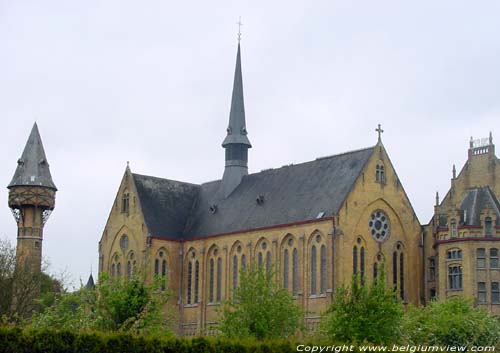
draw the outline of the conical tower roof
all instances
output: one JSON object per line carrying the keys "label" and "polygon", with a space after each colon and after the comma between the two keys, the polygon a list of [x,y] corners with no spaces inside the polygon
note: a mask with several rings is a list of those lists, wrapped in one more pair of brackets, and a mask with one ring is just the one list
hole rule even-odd
{"label": "conical tower roof", "polygon": [[18,165],[12,180],[8,186],[8,188],[19,186],[41,186],[57,190],[52,178],[40,135],[37,124],[35,123],[32,129],[29,137],[21,157],[18,161]]}
{"label": "conical tower roof", "polygon": [[93,276],[94,275],[90,274],[89,278],[85,286],[85,287],[87,290],[91,290],[95,288],[95,284],[94,281]]}
{"label": "conical tower roof", "polygon": [[230,144],[244,144],[251,148],[251,144],[247,136],[243,92],[243,87],[241,65],[240,45],[238,42],[237,58],[234,79],[231,106],[229,124],[227,130],[227,135],[222,144],[223,148]]}

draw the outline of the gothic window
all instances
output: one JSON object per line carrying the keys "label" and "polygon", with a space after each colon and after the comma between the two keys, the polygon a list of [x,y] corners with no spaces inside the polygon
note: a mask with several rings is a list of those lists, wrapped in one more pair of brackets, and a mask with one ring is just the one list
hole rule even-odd
{"label": "gothic window", "polygon": [[477,297],[478,303],[482,304],[486,303],[486,283],[484,282],[478,282],[478,288]]}
{"label": "gothic window", "polygon": [[448,266],[448,286],[450,290],[462,290],[462,266],[458,265]]}
{"label": "gothic window", "polygon": [[378,277],[378,263],[375,262],[373,265],[373,276],[374,282],[376,282]]}
{"label": "gothic window", "polygon": [[499,282],[492,282],[491,285],[491,303],[494,304],[500,304],[500,293]]}
{"label": "gothic window", "polygon": [[165,290],[166,288],[166,280],[167,270],[166,259],[162,260],[162,269],[161,273],[162,279],[161,286],[161,290]]}
{"label": "gothic window", "polygon": [[187,283],[187,304],[191,304],[192,302],[192,263],[191,260],[188,264]]}
{"label": "gothic window", "polygon": [[195,281],[194,286],[195,284],[194,297],[194,303],[198,303],[199,301],[199,263],[198,259],[195,263]]}
{"label": "gothic window", "polygon": [[478,248],[476,252],[477,260],[477,267],[478,269],[482,269],[486,268],[486,252],[484,248]]}
{"label": "gothic window", "polygon": [[486,217],[485,220],[485,237],[491,237],[492,235],[492,218],[490,217]]}
{"label": "gothic window", "polygon": [[124,193],[122,199],[122,207],[121,212],[124,213],[128,213],[129,211],[129,193]]}
{"label": "gothic window", "polygon": [[393,285],[396,286],[397,286],[397,282],[398,276],[397,267],[398,255],[396,251],[394,251],[393,254],[393,264],[392,262],[393,268]]}
{"label": "gothic window", "polygon": [[353,274],[356,275],[358,271],[357,270],[357,266],[358,262],[357,257],[357,246],[354,246],[353,249]]}
{"label": "gothic window", "polygon": [[246,270],[246,259],[245,255],[242,255],[241,260],[241,268],[243,271]]}
{"label": "gothic window", "polygon": [[220,256],[217,261],[217,293],[216,298],[217,302],[220,302],[222,297],[222,260]]}
{"label": "gothic window", "polygon": [[429,281],[435,281],[436,275],[436,262],[434,257],[430,257],[432,258],[429,258]]}
{"label": "gothic window", "polygon": [[127,261],[126,268],[126,278],[129,279],[130,279],[131,275],[131,261],[129,261],[131,260]]}
{"label": "gothic window", "polygon": [[400,266],[399,270],[400,274],[400,284],[399,282],[400,288],[400,296],[404,301],[405,295],[404,287],[405,289],[404,282],[404,255],[402,252],[400,255]]}
{"label": "gothic window", "polygon": [[262,252],[259,252],[258,255],[258,266],[261,267],[262,267],[263,261],[263,257]]}
{"label": "gothic window", "polygon": [[311,291],[310,295],[315,295],[316,293],[316,276],[317,270],[316,265],[317,267],[317,261],[316,246],[313,245],[311,251],[311,287],[310,291]]}
{"label": "gothic window", "polygon": [[379,162],[376,167],[376,182],[379,183],[384,184],[385,182],[385,170],[384,166],[382,162]]}
{"label": "gothic window", "polygon": [[237,288],[238,284],[238,258],[235,254],[233,257],[233,290],[235,290]]}
{"label": "gothic window", "polygon": [[451,231],[451,238],[457,238],[458,236],[457,225],[455,219],[452,219],[450,223]]}
{"label": "gothic window", "polygon": [[326,263],[326,246],[322,244],[321,248],[320,267],[320,293],[325,295],[326,291],[326,272],[327,268]]}
{"label": "gothic window", "polygon": [[209,301],[210,303],[214,302],[214,258],[210,259],[209,270]]}
{"label": "gothic window", "polygon": [[283,288],[288,289],[289,279],[289,254],[288,249],[285,249],[284,251],[283,266]]}
{"label": "gothic window", "polygon": [[271,264],[272,266],[271,260],[272,262],[271,257],[271,253],[269,250],[266,254],[266,273],[270,273],[271,269]]}
{"label": "gothic window", "polygon": [[496,248],[491,248],[490,251],[490,268],[493,269],[497,269],[499,268],[499,264],[498,249]]}
{"label": "gothic window", "polygon": [[365,267],[365,251],[364,247],[361,247],[360,252],[360,277],[362,285],[364,283]]}
{"label": "gothic window", "polygon": [[389,218],[386,213],[380,210],[377,210],[372,213],[368,222],[368,228],[371,235],[376,241],[380,242],[384,242],[390,234],[390,225]]}
{"label": "gothic window", "polygon": [[115,266],[114,262],[111,266],[111,276],[114,277],[115,275]]}
{"label": "gothic window", "polygon": [[460,249],[450,249],[452,250],[448,250],[447,255],[447,259],[450,260],[461,260],[462,258],[462,250]]}
{"label": "gothic window", "polygon": [[121,263],[118,263],[117,266],[117,276],[120,277],[121,277],[122,273],[121,272]]}
{"label": "gothic window", "polygon": [[296,295],[298,291],[298,252],[297,248],[294,248],[293,253],[293,261],[292,288],[293,294]]}
{"label": "gothic window", "polygon": [[159,259],[155,259],[154,264],[154,274],[157,275],[159,274]]}

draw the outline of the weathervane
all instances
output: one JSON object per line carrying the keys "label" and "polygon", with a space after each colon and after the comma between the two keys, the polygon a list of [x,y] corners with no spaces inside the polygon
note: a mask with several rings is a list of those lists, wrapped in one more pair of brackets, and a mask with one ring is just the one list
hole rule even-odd
{"label": "weathervane", "polygon": [[238,26],[238,43],[240,43],[241,39],[241,26],[243,25],[241,21],[241,15],[239,18],[238,24],[237,22]]}
{"label": "weathervane", "polygon": [[378,128],[374,130],[377,132],[378,132],[378,140],[380,143],[381,139],[381,134],[385,131],[381,128],[381,124],[378,124]]}

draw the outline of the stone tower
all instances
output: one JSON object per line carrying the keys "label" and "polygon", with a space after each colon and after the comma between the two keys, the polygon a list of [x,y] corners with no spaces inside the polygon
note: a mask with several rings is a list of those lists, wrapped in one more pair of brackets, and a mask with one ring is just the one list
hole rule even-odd
{"label": "stone tower", "polygon": [[49,166],[38,129],[35,122],[21,157],[17,162],[17,168],[12,180],[8,186],[9,192],[8,204],[18,225],[16,257],[16,270],[29,271],[33,274],[37,274],[41,272],[43,229],[44,225],[55,206],[55,194],[57,189],[51,177]]}

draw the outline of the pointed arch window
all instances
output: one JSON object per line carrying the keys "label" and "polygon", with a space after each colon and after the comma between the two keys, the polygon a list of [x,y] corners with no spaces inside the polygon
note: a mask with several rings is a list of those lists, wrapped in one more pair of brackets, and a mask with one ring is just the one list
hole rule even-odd
{"label": "pointed arch window", "polygon": [[269,250],[266,254],[266,273],[270,273],[272,264],[271,253]]}
{"label": "pointed arch window", "polygon": [[187,283],[187,304],[191,304],[192,302],[192,279],[193,265],[191,261],[188,264]]}
{"label": "pointed arch window", "polygon": [[[238,284],[238,258],[235,254],[233,257],[233,290],[235,290],[237,288]],[[243,261],[243,258],[242,259]]]}
{"label": "pointed arch window", "polygon": [[316,287],[317,261],[316,247],[314,244],[311,249],[311,295],[316,295],[317,293]]}
{"label": "pointed arch window", "polygon": [[129,211],[129,193],[127,192],[123,194],[122,201],[122,207],[121,212],[124,213],[128,213]]}
{"label": "pointed arch window", "polygon": [[246,269],[246,258],[244,254],[243,254],[241,258],[241,267],[242,271],[245,271]]}
{"label": "pointed arch window", "polygon": [[360,252],[360,275],[361,283],[364,284],[365,268],[365,251],[364,247],[361,247]]}
{"label": "pointed arch window", "polygon": [[131,261],[129,261],[131,260],[127,261],[126,268],[126,278],[129,279],[131,278],[131,269],[132,271]]}
{"label": "pointed arch window", "polygon": [[121,277],[122,273],[121,269],[121,265],[120,261],[117,265],[117,276],[120,277]]}
{"label": "pointed arch window", "polygon": [[397,286],[398,278],[397,264],[398,260],[398,254],[395,250],[393,253],[393,264],[392,262],[393,268],[393,285],[396,286]]}
{"label": "pointed arch window", "polygon": [[161,273],[162,279],[161,286],[161,290],[165,290],[166,288],[166,284],[167,266],[166,261],[164,258],[162,261],[162,269]]}
{"label": "pointed arch window", "polygon": [[381,162],[379,162],[376,167],[376,182],[379,183],[384,184],[385,182],[385,171],[384,164]]}
{"label": "pointed arch window", "polygon": [[404,255],[402,252],[400,255],[400,266],[399,270],[400,274],[400,284],[399,282],[400,290],[400,296],[404,301],[405,295],[405,287],[404,282],[405,284],[404,270],[405,266],[404,265]]}
{"label": "pointed arch window", "polygon": [[258,255],[258,266],[261,267],[262,267],[263,263],[263,257],[262,252],[259,252]]}
{"label": "pointed arch window", "polygon": [[198,303],[199,301],[199,262],[200,261],[196,260],[195,265],[195,282],[194,299],[194,303]]}
{"label": "pointed arch window", "polygon": [[298,276],[299,278],[298,271],[298,252],[297,248],[294,248],[293,253],[293,265],[292,284],[292,290],[294,295],[296,295],[298,292]]}
{"label": "pointed arch window", "polygon": [[159,259],[155,259],[154,264],[154,273],[155,275],[159,275]]}
{"label": "pointed arch window", "polygon": [[356,275],[358,271],[357,267],[358,263],[357,254],[358,256],[357,246],[354,246],[353,249],[353,275]]}
{"label": "pointed arch window", "polygon": [[374,282],[376,282],[378,277],[378,264],[376,261],[373,265],[373,278]]}
{"label": "pointed arch window", "polygon": [[220,302],[222,297],[222,260],[220,256],[217,261],[217,287],[216,298],[217,302]]}
{"label": "pointed arch window", "polygon": [[114,262],[111,266],[111,276],[114,277],[115,275],[115,266]]}
{"label": "pointed arch window", "polygon": [[321,248],[320,253],[321,251],[320,258],[320,293],[325,295],[326,291],[326,281],[327,273],[326,275],[327,270],[326,259],[326,246],[322,244]]}
{"label": "pointed arch window", "polygon": [[289,283],[289,254],[288,249],[285,249],[284,251],[283,266],[283,288],[288,289]]}
{"label": "pointed arch window", "polygon": [[214,302],[214,274],[215,268],[214,259],[212,258],[210,259],[209,268],[209,302],[212,303]]}

